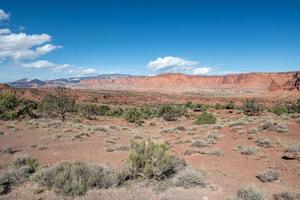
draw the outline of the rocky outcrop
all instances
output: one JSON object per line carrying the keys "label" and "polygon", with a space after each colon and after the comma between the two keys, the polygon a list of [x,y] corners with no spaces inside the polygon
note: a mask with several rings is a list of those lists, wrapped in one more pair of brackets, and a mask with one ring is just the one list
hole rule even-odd
{"label": "rocky outcrop", "polygon": [[225,95],[249,93],[258,94],[265,94],[273,91],[286,90],[287,86],[287,83],[291,81],[293,73],[291,72],[284,73],[256,73],[234,74],[219,76],[196,76],[180,74],[165,74],[156,76],[140,77],[130,77],[115,79],[83,80],[75,87],[82,89],[93,89],[131,91],[148,91],[152,92],[175,93],[217,93]]}

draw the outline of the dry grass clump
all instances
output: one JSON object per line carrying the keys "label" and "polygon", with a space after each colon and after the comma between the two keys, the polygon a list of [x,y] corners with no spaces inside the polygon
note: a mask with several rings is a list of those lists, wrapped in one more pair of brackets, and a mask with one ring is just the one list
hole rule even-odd
{"label": "dry grass clump", "polygon": [[256,142],[258,146],[268,148],[272,147],[272,142],[269,138],[265,137],[261,138],[258,138],[256,141]]}
{"label": "dry grass clump", "polygon": [[259,127],[260,130],[265,130],[274,131],[278,133],[286,133],[288,132],[288,128],[287,128],[286,124],[285,124],[281,122],[268,121],[264,121],[264,123],[263,121]]}
{"label": "dry grass clump", "polygon": [[7,172],[0,175],[0,195],[6,194],[6,193],[10,192],[12,188],[21,184],[28,180],[30,176],[34,171],[31,167],[27,166],[24,166],[18,169],[13,169]]}
{"label": "dry grass clump", "polygon": [[292,192],[284,192],[276,194],[273,195],[274,199],[275,200],[300,200],[300,194]]}
{"label": "dry grass clump", "polygon": [[8,154],[13,154],[18,151],[12,147],[8,146],[10,147],[5,147],[2,151],[3,153]]}
{"label": "dry grass clump", "polygon": [[24,156],[17,158],[13,163],[14,168],[7,172],[0,175],[0,195],[2,195],[8,193],[12,188],[21,184],[28,180],[29,180],[30,175],[35,172],[38,166],[38,163],[36,159],[32,158],[29,156]]}
{"label": "dry grass clump", "polygon": [[259,151],[259,147],[255,146],[257,145],[246,146],[242,146],[238,145],[237,148],[240,152],[241,154],[248,155],[254,155]]}
{"label": "dry grass clump", "polygon": [[205,140],[195,140],[193,141],[192,142],[192,146],[200,148],[208,146],[208,142]]}
{"label": "dry grass clump", "polygon": [[215,148],[211,150],[209,154],[213,156],[215,156],[220,157],[224,155],[221,149],[219,148]]}
{"label": "dry grass clump", "polygon": [[204,178],[204,174],[200,171],[197,171],[191,168],[188,167],[180,171],[176,174],[172,180],[172,183],[176,186],[184,187],[185,188],[189,188],[195,186],[200,186],[205,187],[206,185]]}
{"label": "dry grass clump", "polygon": [[212,132],[208,134],[207,134],[204,140],[205,140],[209,143],[207,144],[216,144],[219,139],[219,136],[217,132]]}
{"label": "dry grass clump", "polygon": [[250,135],[254,134],[257,134],[259,132],[258,128],[253,128],[248,130],[248,134],[252,134]]}
{"label": "dry grass clump", "polygon": [[254,187],[245,187],[240,189],[236,192],[236,196],[230,199],[233,200],[265,200],[267,199],[265,193]]}
{"label": "dry grass clump", "polygon": [[300,152],[300,143],[296,143],[298,144],[291,144],[286,147],[285,152],[293,153],[297,153]]}
{"label": "dry grass clump", "polygon": [[36,179],[40,185],[48,188],[53,190],[58,193],[66,195],[73,196],[82,195],[86,193],[88,189],[93,188],[107,188],[116,186],[121,183],[121,179],[115,171],[108,167],[104,166],[100,166],[77,161],[75,162],[69,162],[65,161],[67,162],[62,162],[48,168],[44,169],[41,173]]}
{"label": "dry grass clump", "polygon": [[263,182],[271,182],[275,181],[279,179],[280,174],[277,170],[273,169],[269,169],[265,171],[264,171],[261,173],[257,175],[257,178]]}

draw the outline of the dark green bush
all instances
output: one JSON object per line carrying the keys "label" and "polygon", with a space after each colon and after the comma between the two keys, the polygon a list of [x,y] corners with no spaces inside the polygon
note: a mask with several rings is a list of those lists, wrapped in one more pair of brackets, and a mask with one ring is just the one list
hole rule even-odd
{"label": "dark green bush", "polygon": [[284,105],[278,104],[279,105],[274,105],[276,106],[272,107],[271,111],[274,113],[279,116],[283,114],[288,112],[288,110]]}
{"label": "dark green bush", "polygon": [[225,105],[225,109],[235,109],[236,107],[235,103],[232,101],[231,101]]}
{"label": "dark green bush", "polygon": [[117,106],[115,107],[110,108],[110,109],[107,113],[106,115],[114,117],[121,117],[123,115],[124,111],[122,107]]}
{"label": "dark green bush", "polygon": [[255,100],[254,99],[250,100],[248,98],[244,104],[243,103],[243,108],[244,114],[248,115],[249,116],[255,115],[259,115],[263,110],[262,106]]}
{"label": "dark green bush", "polygon": [[12,93],[5,93],[0,95],[0,119],[5,120],[13,120],[24,117],[32,117],[30,118],[36,117],[36,116],[33,111],[37,108],[37,104],[36,103],[32,101],[19,98],[14,94]]}
{"label": "dark green bush", "polygon": [[131,123],[139,123],[141,119],[141,115],[140,111],[136,108],[129,108],[127,109],[126,109],[124,113],[123,114],[123,115],[125,119],[126,120]]}
{"label": "dark green bush", "polygon": [[196,119],[195,123],[199,125],[206,124],[215,124],[216,122],[216,117],[214,117],[214,115],[212,113],[204,112],[200,114]]}
{"label": "dark green bush", "polygon": [[153,118],[157,116],[157,108],[151,106],[148,106],[140,108],[141,115],[143,116],[140,116],[144,119],[149,119]]}
{"label": "dark green bush", "polygon": [[158,114],[157,112],[158,117],[161,117],[167,121],[175,121],[177,118],[178,113],[176,113],[176,111],[173,106],[169,105],[161,105],[158,110]]}
{"label": "dark green bush", "polygon": [[50,94],[46,95],[43,100],[42,100],[38,106],[38,110],[46,116],[59,116],[63,122],[65,119],[67,114],[74,111],[75,109],[75,100],[69,96],[65,94],[65,92],[62,88],[58,88],[55,93],[54,95]]}
{"label": "dark green bush", "polygon": [[97,111],[99,115],[103,116],[108,115],[109,115],[110,107],[107,105],[101,105],[98,107],[98,111]]}
{"label": "dark green bush", "polygon": [[223,107],[220,103],[216,103],[218,104],[215,104],[214,108],[217,110],[219,110],[223,108]]}
{"label": "dark green bush", "polygon": [[127,161],[133,172],[134,176],[141,176],[147,178],[163,179],[175,173],[179,170],[182,169],[185,164],[183,161],[171,156],[168,152],[169,148],[167,144],[156,144],[149,140],[143,140],[141,141],[132,143],[130,152],[128,156]]}
{"label": "dark green bush", "polygon": [[90,119],[95,119],[95,118],[98,114],[98,107],[96,105],[88,103],[82,103],[78,105],[77,104],[77,109],[80,114],[81,114],[86,118],[92,120]]}
{"label": "dark green bush", "polygon": [[22,156],[17,158],[16,159],[13,163],[13,164],[16,168],[20,168],[24,166],[28,166],[32,168],[35,172],[36,171],[39,165],[38,160],[27,155]]}

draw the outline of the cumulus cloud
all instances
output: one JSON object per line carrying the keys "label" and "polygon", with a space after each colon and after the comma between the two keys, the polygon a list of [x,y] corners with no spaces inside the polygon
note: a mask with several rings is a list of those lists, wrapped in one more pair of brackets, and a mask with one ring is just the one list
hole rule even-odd
{"label": "cumulus cloud", "polygon": [[[51,36],[47,34],[36,34],[30,35],[23,33],[11,33],[9,34],[0,34],[0,60],[4,60],[8,59],[13,61],[17,61],[27,59],[35,59],[40,56],[50,52],[60,47],[61,46],[55,46],[50,44],[39,47],[39,46],[51,41]],[[37,49],[32,49],[37,46]]]}
{"label": "cumulus cloud", "polygon": [[196,65],[200,63],[197,61],[192,61],[184,59],[179,57],[168,56],[166,57],[160,57],[155,60],[149,62],[147,66],[151,69],[154,70],[163,70],[171,68],[188,68]]}
{"label": "cumulus cloud", "polygon": [[[57,64],[47,60],[38,60],[38,58],[51,52],[57,49],[62,48],[62,46],[56,45],[51,44],[51,36],[45,33],[41,34],[27,34],[22,32],[20,33],[13,33],[9,28],[0,29],[0,64],[4,62],[12,62],[17,66],[30,69],[46,69],[50,70],[55,73],[65,73],[78,76],[96,74],[97,70],[93,68],[87,67],[81,67],[73,65],[67,64]],[[9,19],[9,15],[0,9],[0,21]]]}
{"label": "cumulus cloud", "polygon": [[9,18],[9,14],[4,12],[4,10],[0,9],[0,21],[8,20]]}
{"label": "cumulus cloud", "polygon": [[0,29],[0,35],[9,34],[11,33],[11,30],[6,28],[7,29]]}
{"label": "cumulus cloud", "polygon": [[58,46],[50,44],[46,44],[44,45],[36,48],[36,52],[40,55],[44,55],[49,53],[59,48],[63,48],[62,47],[57,45]]}
{"label": "cumulus cloud", "polygon": [[199,65],[199,61],[195,61],[189,60],[179,57],[168,56],[166,57],[160,57],[155,60],[150,61],[147,66],[147,67],[153,71],[156,71],[162,73],[183,73],[197,75],[206,74],[214,70],[213,69],[212,67],[200,67]]}

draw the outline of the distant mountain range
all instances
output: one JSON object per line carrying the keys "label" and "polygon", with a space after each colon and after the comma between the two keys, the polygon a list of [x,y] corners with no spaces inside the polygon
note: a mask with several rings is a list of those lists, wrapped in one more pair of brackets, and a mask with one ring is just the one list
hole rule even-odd
{"label": "distant mountain range", "polygon": [[5,83],[13,87],[18,88],[34,88],[49,87],[64,86],[68,86],[75,85],[79,83],[84,80],[92,80],[97,79],[95,80],[111,79],[124,78],[135,77],[134,75],[124,74],[100,74],[102,75],[92,76],[81,77],[63,78],[51,80],[28,79],[27,78],[18,80],[13,82],[11,82]]}

